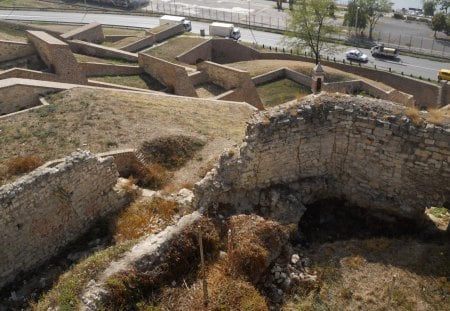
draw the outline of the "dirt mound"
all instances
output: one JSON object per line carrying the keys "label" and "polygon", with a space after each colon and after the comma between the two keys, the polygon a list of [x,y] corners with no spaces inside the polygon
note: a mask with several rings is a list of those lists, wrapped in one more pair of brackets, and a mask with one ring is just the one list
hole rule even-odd
{"label": "dirt mound", "polygon": [[186,136],[179,135],[175,136],[171,136],[159,137],[150,141],[143,142],[137,153],[146,164],[158,164],[168,169],[177,169],[184,165],[188,160],[192,158],[196,151],[200,150],[205,144],[205,142],[197,138]]}

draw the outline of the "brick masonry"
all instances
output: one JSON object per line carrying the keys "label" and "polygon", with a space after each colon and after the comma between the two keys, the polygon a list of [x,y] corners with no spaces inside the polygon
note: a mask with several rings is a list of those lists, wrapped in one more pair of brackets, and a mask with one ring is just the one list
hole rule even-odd
{"label": "brick masonry", "polygon": [[161,59],[155,57],[139,53],[139,66],[143,68],[145,72],[146,72],[173,91],[177,95],[193,97],[198,97],[193,84],[190,79],[186,70],[183,66],[177,65]]}
{"label": "brick masonry", "polygon": [[96,22],[94,22],[72,30],[61,35],[62,40],[78,40],[90,42],[95,43],[102,43],[105,39],[102,28],[102,25]]}
{"label": "brick masonry", "polygon": [[[450,85],[443,86],[444,90],[442,98],[438,96],[440,87],[436,84],[418,80],[403,76],[391,74],[386,72],[368,68],[364,66],[359,66],[339,63],[331,61],[321,60],[323,65],[338,69],[347,72],[353,73],[369,79],[383,83],[401,92],[413,95],[416,104],[419,108],[426,107],[440,107],[450,103]],[[198,59],[212,61],[221,64],[259,59],[282,59],[309,62],[314,63],[313,59],[306,57],[280,53],[262,53],[249,47],[239,44],[233,40],[225,39],[212,39],[178,56],[178,60],[191,64],[195,64]]]}
{"label": "brick masonry", "polygon": [[98,219],[118,210],[126,203],[114,190],[118,175],[112,157],[104,158],[99,158],[87,152],[79,151],[68,157],[60,164],[50,167],[42,167],[10,184],[0,187],[0,244],[2,248],[0,255],[0,287],[13,280],[19,273],[36,267],[55,255],[66,245],[84,233]]}
{"label": "brick masonry", "polygon": [[[277,209],[269,203],[276,199],[265,196],[267,190],[279,186],[285,187],[298,196],[298,209],[319,199],[336,198],[389,215],[413,218],[422,217],[425,207],[450,204],[450,128],[437,126],[425,122],[419,126],[414,125],[410,119],[404,115],[405,108],[386,101],[342,95],[332,95],[309,95],[303,101],[286,104],[270,110],[258,113],[248,125],[244,142],[238,150],[228,150],[221,157],[218,164],[194,189],[196,206],[203,211],[213,209],[218,205],[231,207],[238,212],[255,212],[254,206]],[[291,211],[286,215],[282,216],[283,220],[295,221],[295,211]]]}
{"label": "brick masonry", "polygon": [[34,47],[31,43],[8,41],[0,40],[0,62],[4,62],[36,54],[36,51]]}
{"label": "brick masonry", "polygon": [[222,65],[214,63],[208,61],[204,61],[196,65],[198,70],[204,72],[208,75],[208,80],[215,84],[220,86],[227,90],[233,89],[234,93],[229,93],[227,97],[222,96],[220,99],[238,101],[244,101],[259,109],[264,109],[264,108],[255,86],[248,72]]}
{"label": "brick masonry", "polygon": [[40,57],[52,72],[59,76],[61,82],[80,83],[85,83],[86,79],[85,75],[81,68],[78,65],[78,63],[68,45],[64,42],[42,31],[27,31],[27,35],[29,39],[35,47]]}

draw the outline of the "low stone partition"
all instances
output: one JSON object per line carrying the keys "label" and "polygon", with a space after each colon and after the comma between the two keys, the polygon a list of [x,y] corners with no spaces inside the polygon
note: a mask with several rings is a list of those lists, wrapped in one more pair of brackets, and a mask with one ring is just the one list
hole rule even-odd
{"label": "low stone partition", "polygon": [[414,97],[412,95],[401,92],[393,89],[389,91],[385,91],[379,88],[364,81],[360,80],[355,80],[353,81],[346,81],[330,83],[324,83],[322,90],[329,92],[338,92],[343,93],[352,94],[356,92],[363,91],[372,96],[378,98],[398,103],[405,106],[411,106],[411,107],[415,105]]}
{"label": "low stone partition", "polygon": [[30,43],[0,40],[0,62],[4,62],[36,54],[36,50],[32,44]]}
{"label": "low stone partition", "polygon": [[190,50],[176,57],[178,60],[190,64],[195,64],[201,61],[212,61],[221,64],[257,59],[260,57],[260,53],[257,51],[237,43],[231,39],[211,39],[196,46]]}
{"label": "low stone partition", "polygon": [[211,39],[201,43],[189,50],[176,57],[177,60],[188,64],[196,64],[202,61],[214,61],[213,59],[212,52],[213,40],[215,39]]}
{"label": "low stone partition", "polygon": [[[404,93],[413,95],[417,106],[420,108],[425,107],[441,107],[450,102],[450,91],[444,92],[444,96],[439,97],[440,86],[430,82],[413,79],[409,77],[369,68],[365,66],[358,66],[331,61],[321,60],[322,65],[327,66],[358,75],[376,81],[380,82]],[[314,59],[302,56],[280,53],[262,53],[256,50],[238,43],[233,40],[223,39],[212,39],[191,49],[177,57],[178,60],[189,64],[195,64],[200,60],[209,60],[220,64],[261,59],[293,60],[314,63]],[[450,86],[444,86],[444,88],[450,88]]]}
{"label": "low stone partition", "polygon": [[183,24],[178,24],[172,25],[168,24],[168,25],[161,26],[151,30],[148,33],[154,34],[156,42],[161,42],[167,40],[167,39],[177,35],[185,33],[185,29]]}
{"label": "low stone partition", "polygon": [[34,84],[32,80],[13,79],[6,79],[0,80],[0,115],[10,114],[22,110],[31,108],[41,104],[39,98],[47,94],[59,91],[63,89],[56,83],[43,84],[38,81]]}
{"label": "low stone partition", "polygon": [[120,59],[131,62],[137,62],[138,57],[137,54],[124,51],[117,49],[96,44],[82,41],[78,40],[70,40],[68,43],[73,52],[78,53],[104,58],[109,58]]}
{"label": "low stone partition", "polygon": [[42,31],[27,31],[27,36],[36,49],[38,54],[51,71],[58,75],[61,82],[80,83],[86,83],[86,78],[84,72],[79,68],[78,63],[68,45],[64,42]]}
{"label": "low stone partition", "polygon": [[216,212],[223,215],[229,209],[235,212],[257,212],[283,222],[297,223],[304,210],[304,205],[325,199],[337,199],[381,214],[416,219],[422,218],[426,206],[448,206],[450,202],[450,128],[448,124],[443,128],[426,122],[416,125],[404,114],[406,108],[386,101],[345,95],[309,95],[300,102],[293,102],[256,114],[248,124],[244,142],[238,150],[228,150],[221,157],[218,165],[200,182],[196,184],[194,190],[196,206],[203,211]]}
{"label": "low stone partition", "polygon": [[208,75],[208,80],[215,84],[220,86],[227,90],[233,89],[233,93],[228,93],[220,98],[224,100],[244,101],[259,109],[264,109],[264,108],[255,86],[248,72],[233,68],[207,61],[197,64],[197,70],[204,72]]}
{"label": "low stone partition", "polygon": [[87,62],[85,63],[79,63],[85,73],[87,77],[101,76],[114,75],[138,75],[144,72],[144,70],[138,66],[126,65],[116,65],[112,64],[98,63]]}
{"label": "low stone partition", "polygon": [[312,78],[308,76],[292,70],[288,68],[280,68],[267,73],[262,74],[252,78],[253,83],[257,86],[277,80],[287,78],[295,82],[305,86],[310,87],[312,83]]}
{"label": "low stone partition", "polygon": [[139,66],[143,68],[145,72],[146,72],[156,79],[161,83],[173,91],[177,95],[193,97],[198,97],[198,96],[186,70],[183,66],[177,65],[161,59],[155,57],[140,53],[139,56]]}
{"label": "low stone partition", "polygon": [[137,41],[120,48],[121,50],[129,52],[137,52],[146,48],[150,47],[156,42],[156,38],[155,35],[151,34],[151,35],[145,37]]}
{"label": "low stone partition", "polygon": [[90,42],[95,43],[102,43],[105,39],[103,32],[102,25],[96,22],[94,22],[67,32],[61,35],[61,38],[65,40],[78,40]]}
{"label": "low stone partition", "polygon": [[112,157],[100,158],[88,152],[78,150],[61,163],[53,167],[42,167],[10,184],[0,187],[0,244],[2,248],[0,255],[0,287],[13,280],[20,273],[35,268],[57,254],[61,249],[87,231],[98,219],[118,210],[126,203],[122,197],[118,195],[114,189],[118,175]]}
{"label": "low stone partition", "polygon": [[16,78],[29,79],[44,81],[53,81],[55,82],[60,81],[60,77],[56,74],[38,71],[19,68],[12,68],[14,69],[9,69],[2,72],[0,72],[0,79]]}

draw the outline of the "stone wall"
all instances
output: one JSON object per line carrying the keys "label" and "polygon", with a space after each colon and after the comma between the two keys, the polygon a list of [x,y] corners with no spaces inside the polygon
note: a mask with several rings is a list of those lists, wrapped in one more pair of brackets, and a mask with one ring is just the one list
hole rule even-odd
{"label": "stone wall", "polygon": [[173,91],[177,95],[193,97],[198,97],[198,96],[185,68],[183,67],[155,57],[144,54],[139,54],[139,66],[143,68],[145,72],[146,72]]}
{"label": "stone wall", "polygon": [[121,50],[129,52],[136,52],[141,50],[145,48],[151,47],[156,41],[156,39],[155,35],[151,34],[151,35],[145,37],[137,41],[120,48]]}
{"label": "stone wall", "polygon": [[364,81],[360,80],[355,80],[353,81],[345,81],[330,83],[324,83],[322,90],[328,92],[337,92],[351,94],[363,91],[372,96],[378,98],[391,101],[406,106],[414,106],[415,104],[414,98],[412,95],[408,94],[395,90],[386,91],[379,88]]}
{"label": "stone wall", "polygon": [[44,72],[25,69],[17,68],[12,68],[14,69],[9,69],[2,72],[0,72],[0,79],[16,78],[31,79],[45,81],[55,81],[55,82],[60,80],[60,77],[58,75],[51,73]]}
{"label": "stone wall", "polygon": [[[430,107],[443,106],[445,102],[450,102],[450,95],[443,99],[443,103],[438,103],[438,95],[439,89],[438,85],[429,82],[416,80],[405,76],[395,75],[385,71],[381,71],[361,66],[353,66],[346,64],[322,60],[321,61],[322,65],[327,66],[358,75],[372,80],[377,81],[396,89],[402,92],[413,95],[417,106],[420,107]],[[260,53],[260,59],[281,59],[307,61],[313,63],[313,59],[305,57],[278,53]]]}
{"label": "stone wall", "polygon": [[[359,75],[366,78],[383,83],[404,93],[413,95],[418,107],[441,107],[450,102],[450,92],[446,92],[438,103],[439,86],[433,83],[418,80],[407,77],[373,69],[363,66],[353,66],[332,61],[320,60],[323,65]],[[178,60],[191,64],[195,64],[198,59],[210,60],[220,64],[260,59],[280,59],[309,62],[314,63],[312,58],[281,53],[262,53],[249,47],[239,44],[233,40],[223,39],[213,39],[197,46],[182,55],[178,56]]]}
{"label": "stone wall", "polygon": [[171,25],[170,24],[164,27],[158,27],[159,31],[155,31],[150,30],[149,33],[151,33],[155,35],[156,42],[161,42],[171,37],[184,33],[185,31],[184,25],[181,24]]}
{"label": "stone wall", "polygon": [[79,63],[85,73],[87,77],[99,76],[116,75],[137,75],[143,73],[143,69],[138,66],[123,65],[119,65],[100,63],[96,63],[89,62],[85,63]]}
{"label": "stone wall", "polygon": [[[227,206],[237,211],[255,212],[255,205],[262,214],[275,215],[280,221],[294,222],[300,219],[291,216],[303,209],[303,204],[309,204],[319,199],[341,199],[353,204],[385,214],[412,218],[421,217],[426,206],[442,206],[450,203],[450,127],[442,127],[425,123],[416,127],[408,117],[403,115],[405,108],[385,101],[344,95],[309,95],[300,102],[291,103],[257,114],[248,125],[244,142],[238,151],[226,151],[221,157],[217,168],[211,171],[194,189],[196,204],[201,210],[219,208],[218,213]],[[287,201],[295,203],[292,210],[283,212],[280,195],[270,190],[277,187],[288,189]]]}
{"label": "stone wall", "polygon": [[36,54],[36,51],[33,45],[29,43],[9,41],[0,40],[0,62],[3,62]]}
{"label": "stone wall", "polygon": [[2,248],[0,255],[0,287],[13,280],[19,273],[36,267],[57,254],[62,248],[85,232],[98,219],[118,210],[125,202],[114,190],[118,175],[111,157],[101,159],[87,152],[78,151],[54,167],[42,167],[10,184],[0,187],[0,244]]}
{"label": "stone wall", "polygon": [[260,56],[259,52],[237,43],[233,40],[229,39],[211,39],[178,56],[177,59],[188,64],[196,64],[198,60],[211,61],[221,64],[243,61],[254,59],[258,59]]}
{"label": "stone wall", "polygon": [[46,86],[37,84],[22,84],[20,79],[5,79],[0,81],[0,115],[4,115],[33,107],[41,104],[40,103],[39,98],[45,95],[61,90],[62,88]]}
{"label": "stone wall", "polygon": [[220,86],[227,90],[235,89],[232,97],[228,96],[221,99],[227,100],[240,101],[244,101],[259,109],[264,109],[262,103],[255,86],[248,72],[237,69],[214,63],[207,61],[205,61],[197,64],[197,70],[204,72],[208,75],[208,80],[215,84]]}
{"label": "stone wall", "polygon": [[72,30],[61,35],[64,40],[78,40],[90,42],[95,43],[102,43],[105,39],[102,28],[102,25],[96,22],[94,22]]}
{"label": "stone wall", "polygon": [[73,52],[78,53],[94,56],[102,58],[107,58],[120,59],[132,62],[137,62],[137,54],[124,51],[110,47],[108,47],[92,43],[90,43],[78,40],[72,40],[68,42]]}
{"label": "stone wall", "polygon": [[212,56],[212,47],[214,39],[211,39],[199,44],[191,49],[176,57],[176,59],[182,62],[189,64],[196,64],[202,61],[213,61]]}
{"label": "stone wall", "polygon": [[78,63],[68,45],[64,42],[42,31],[27,31],[27,36],[36,49],[38,54],[51,71],[52,72],[59,76],[61,82],[82,83],[86,83],[86,78],[84,73],[78,65]]}

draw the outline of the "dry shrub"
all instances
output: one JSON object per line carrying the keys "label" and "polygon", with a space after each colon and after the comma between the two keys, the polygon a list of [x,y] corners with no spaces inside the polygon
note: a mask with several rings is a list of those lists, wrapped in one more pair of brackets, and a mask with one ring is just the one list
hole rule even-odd
{"label": "dry shrub", "polygon": [[417,126],[422,124],[423,121],[421,117],[418,109],[414,107],[409,107],[406,111],[405,113],[408,118],[410,119],[413,124],[417,125]]}
{"label": "dry shrub", "polygon": [[24,174],[29,172],[35,169],[43,164],[44,162],[40,157],[36,156],[20,156],[10,159],[7,163],[7,173],[14,175]]}
{"label": "dry shrub", "polygon": [[175,169],[180,167],[193,157],[194,153],[205,145],[205,142],[195,138],[180,135],[178,136],[172,136],[157,138],[148,142],[144,142],[139,150],[140,153],[144,156],[147,163],[156,163],[167,169]]}
{"label": "dry shrub", "polygon": [[[239,277],[234,277],[227,272],[227,263],[224,261],[219,261],[209,268],[207,272],[208,298],[208,305],[207,310],[221,310],[264,311],[269,310],[265,299],[257,289],[250,283]],[[176,310],[206,310],[203,306],[203,293],[201,280],[199,280],[193,288],[184,290],[179,296],[174,304]]]}
{"label": "dry shrub", "polygon": [[142,200],[134,202],[131,206],[122,212],[117,219],[115,225],[115,241],[122,241],[136,239],[154,232],[161,228],[161,226],[170,221],[172,217],[178,210],[178,204],[173,201],[169,201],[159,198],[151,200]]}
{"label": "dry shrub", "polygon": [[106,284],[109,290],[113,294],[108,300],[108,305],[104,307],[107,310],[136,310],[131,306],[136,306],[139,302],[146,301],[151,297],[157,302],[160,289],[174,281],[178,283],[183,279],[188,278],[190,274],[196,274],[200,259],[198,237],[199,230],[201,230],[204,249],[207,258],[216,258],[218,253],[219,236],[212,222],[205,218],[201,218],[198,222],[187,227],[176,237],[172,239],[159,257],[147,265],[137,266],[133,269],[115,276],[107,280]]}
{"label": "dry shrub", "polygon": [[126,178],[132,177],[136,182],[139,186],[152,189],[159,189],[165,185],[171,179],[172,173],[162,166],[158,164],[150,164],[148,165],[140,161],[134,155],[126,158],[119,158],[115,161],[117,166],[119,170],[120,175]]}
{"label": "dry shrub", "polygon": [[273,221],[267,221],[260,217],[256,216],[247,216],[242,215],[232,217],[230,220],[228,240],[228,268],[233,275],[241,276],[256,284],[269,266],[280,254],[284,245],[288,242],[289,237],[284,227]]}
{"label": "dry shrub", "polygon": [[437,109],[431,109],[428,111],[427,120],[427,121],[436,125],[443,125],[444,121],[445,115],[444,111]]}

